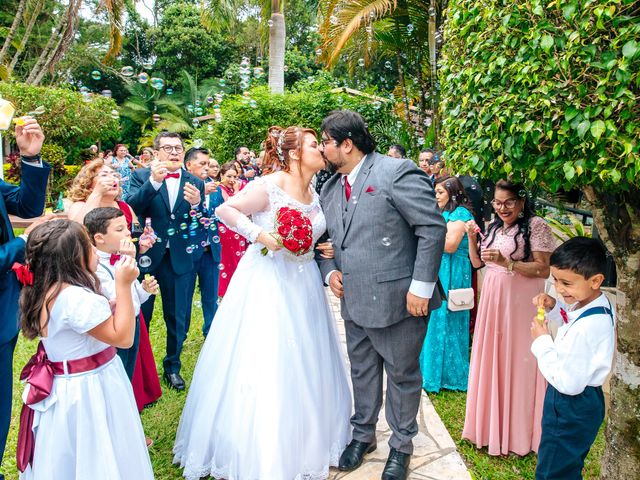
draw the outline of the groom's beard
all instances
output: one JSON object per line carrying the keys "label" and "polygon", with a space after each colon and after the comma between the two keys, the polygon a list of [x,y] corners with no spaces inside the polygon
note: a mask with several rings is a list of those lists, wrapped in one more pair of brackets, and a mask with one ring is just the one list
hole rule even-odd
{"label": "groom's beard", "polygon": [[337,172],[340,168],[344,166],[345,162],[340,153],[338,153],[338,156],[333,161],[328,159],[325,156],[324,158],[326,165],[326,169],[333,174]]}

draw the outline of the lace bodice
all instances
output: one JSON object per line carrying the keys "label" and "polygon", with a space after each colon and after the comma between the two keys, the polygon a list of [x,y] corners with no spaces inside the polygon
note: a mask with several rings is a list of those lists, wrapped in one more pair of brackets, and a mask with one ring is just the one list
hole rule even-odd
{"label": "lace bodice", "polygon": [[[313,232],[313,244],[317,242],[326,229],[326,221],[320,206],[318,194],[314,192],[311,204],[304,204],[294,199],[272,181],[264,178],[258,178],[251,182],[240,192],[216,209],[216,216],[230,228],[254,243],[250,248],[260,250],[263,246],[254,242],[261,231],[273,232],[276,215],[279,209],[286,206],[300,211],[311,220]],[[284,256],[288,260],[299,262],[305,262],[313,259],[313,249],[301,256],[296,256],[283,249],[272,254]]]}

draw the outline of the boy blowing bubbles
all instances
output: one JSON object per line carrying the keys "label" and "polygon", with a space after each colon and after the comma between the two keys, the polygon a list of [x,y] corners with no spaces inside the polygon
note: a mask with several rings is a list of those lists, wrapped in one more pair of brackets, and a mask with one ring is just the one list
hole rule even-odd
{"label": "boy blowing bubbles", "polygon": [[[85,217],[84,224],[88,232],[90,239],[95,246],[98,259],[98,264],[96,274],[100,281],[102,292],[112,303],[115,299],[115,265],[122,256],[128,256],[135,259],[136,251],[126,219],[121,209],[110,207],[92,209]],[[126,349],[118,349],[118,353],[123,363],[130,381],[133,375],[139,342],[139,319],[140,305],[148,299],[150,295],[158,293],[158,284],[153,276],[147,275],[141,283],[137,280],[132,283],[132,296],[134,311],[136,315],[136,330],[133,347]],[[140,240],[140,254],[146,252],[152,245],[152,241],[146,240]]]}
{"label": "boy blowing bubbles", "polygon": [[[534,304],[546,312],[546,322],[542,311],[531,323],[531,334],[534,340],[530,349],[537,359],[539,369],[548,382],[544,403],[542,423],[542,436],[538,454],[536,480],[581,479],[584,460],[596,436],[604,417],[605,408],[602,386],[612,367],[615,337],[613,308],[601,290],[606,266],[606,250],[599,240],[583,237],[575,237],[564,243],[553,252],[550,263],[557,293],[563,298],[564,302],[557,300],[546,294],[540,294],[533,299]],[[556,322],[560,326],[554,341],[548,330],[548,321]]]}

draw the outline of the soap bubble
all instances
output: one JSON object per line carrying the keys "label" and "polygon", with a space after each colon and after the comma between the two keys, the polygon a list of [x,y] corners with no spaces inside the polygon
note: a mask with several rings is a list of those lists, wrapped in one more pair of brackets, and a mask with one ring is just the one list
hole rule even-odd
{"label": "soap bubble", "polygon": [[194,304],[194,307],[199,308],[202,306],[202,302],[197,300],[195,300],[193,304]]}
{"label": "soap bubble", "polygon": [[96,81],[101,79],[102,77],[101,72],[98,70],[93,70],[91,73],[91,78]]}
{"label": "soap bubble", "polygon": [[424,145],[425,141],[426,140],[422,137],[418,137],[417,141],[418,145]]}
{"label": "soap bubble", "polygon": [[218,270],[222,271],[223,269],[224,271],[225,266],[224,268],[224,264],[220,263],[218,266]]}
{"label": "soap bubble", "polygon": [[141,256],[138,261],[138,264],[140,267],[147,268],[152,264],[152,260],[147,256]]}
{"label": "soap bubble", "polygon": [[152,77],[151,80],[151,85],[154,89],[158,90],[162,90],[163,89],[165,84],[163,79],[158,77]]}
{"label": "soap bubble", "polygon": [[360,58],[358,61],[358,65],[361,67],[364,67],[365,66],[365,62],[364,58]]}
{"label": "soap bubble", "polygon": [[122,67],[121,72],[120,70],[121,74],[122,75],[126,77],[130,77],[134,75],[134,71],[133,67],[129,66],[124,66],[126,67]]}
{"label": "soap bubble", "polygon": [[412,25],[411,23],[407,25],[406,29],[408,34],[412,34],[412,33],[414,29],[413,23]]}
{"label": "soap bubble", "polygon": [[111,111],[111,116],[113,119],[117,119],[119,118],[119,114],[118,110],[114,109],[112,110]]}
{"label": "soap bubble", "polygon": [[261,67],[255,67],[253,71],[254,76],[258,78],[262,77],[264,74],[264,69]]}
{"label": "soap bubble", "polygon": [[186,252],[189,254],[193,253],[194,249],[191,245],[186,248]]}
{"label": "soap bubble", "polygon": [[372,104],[373,108],[376,110],[380,109],[381,106],[381,102],[379,101],[374,101]]}
{"label": "soap bubble", "polygon": [[385,68],[390,69],[392,69],[392,65],[391,61],[386,61],[385,64]]}
{"label": "soap bubble", "polygon": [[391,239],[388,237],[383,237],[381,241],[381,243],[385,246],[390,246],[391,244]]}
{"label": "soap bubble", "polygon": [[199,127],[200,123],[200,122],[197,118],[193,118],[192,121],[192,126],[195,128]]}
{"label": "soap bubble", "polygon": [[333,16],[330,16],[330,23],[333,25],[337,25],[338,21],[338,19],[335,15],[331,15]]}
{"label": "soap bubble", "polygon": [[212,236],[212,241],[215,243],[220,243],[220,238],[218,236],[214,236],[213,238]]}
{"label": "soap bubble", "polygon": [[193,143],[193,147],[196,148],[201,148],[203,144],[203,141],[200,139],[195,139]]}
{"label": "soap bubble", "polygon": [[256,108],[257,106],[257,102],[254,100],[250,100],[249,105],[252,108]]}
{"label": "soap bubble", "polygon": [[207,246],[206,245],[206,241],[201,241],[200,245],[203,247]]}
{"label": "soap bubble", "polygon": [[239,234],[235,234],[234,237],[234,239],[238,240],[240,238]]}
{"label": "soap bubble", "polygon": [[88,87],[84,86],[82,86],[79,91],[80,91],[81,94],[85,95],[89,94],[90,91]]}
{"label": "soap bubble", "polygon": [[219,85],[222,87],[223,87],[227,84],[226,83],[225,79],[222,79],[222,77],[219,81]]}
{"label": "soap bubble", "polygon": [[224,95],[221,93],[216,93],[214,97],[217,103],[221,103],[223,99]]}
{"label": "soap bubble", "polygon": [[204,112],[202,108],[201,107],[197,107],[196,109],[195,107],[195,114],[198,115],[202,115]]}
{"label": "soap bubble", "polygon": [[154,62],[150,61],[146,61],[142,63],[143,68],[147,70],[149,70],[153,68]]}
{"label": "soap bubble", "polygon": [[173,236],[175,233],[175,229],[171,228],[170,227],[167,231],[167,235],[169,236]]}
{"label": "soap bubble", "polygon": [[213,96],[208,96],[207,99],[207,103],[211,104],[215,101],[214,100]]}
{"label": "soap bubble", "polygon": [[432,5],[428,10],[429,15],[433,17],[436,15],[436,10]]}
{"label": "soap bubble", "polygon": [[138,76],[138,82],[142,84],[146,84],[149,80],[149,76],[147,73],[143,72],[141,72]]}
{"label": "soap bubble", "polygon": [[272,21],[274,20],[269,19],[267,22],[268,27],[270,28],[272,27],[274,22]]}
{"label": "soap bubble", "polygon": [[519,197],[523,198],[527,196],[527,192],[523,189],[521,189],[518,194],[519,196]]}
{"label": "soap bubble", "polygon": [[167,88],[165,92],[166,92],[167,95],[172,95],[173,93],[173,89],[171,88]]}
{"label": "soap bubble", "polygon": [[318,48],[315,53],[316,53],[317,56],[321,56],[322,54],[322,49],[320,48]]}
{"label": "soap bubble", "polygon": [[366,33],[372,33],[372,27],[371,25],[367,25],[365,28]]}
{"label": "soap bubble", "polygon": [[227,278],[227,273],[224,272],[219,275],[224,279]]}
{"label": "soap bubble", "polygon": [[183,223],[180,224],[180,229],[182,230],[186,230],[188,228],[187,224],[183,222]]}
{"label": "soap bubble", "polygon": [[209,124],[207,127],[207,131],[210,133],[214,132],[213,131],[213,126]]}
{"label": "soap bubble", "polygon": [[188,104],[186,108],[189,113],[193,113],[194,112],[194,108],[193,105],[189,104]]}

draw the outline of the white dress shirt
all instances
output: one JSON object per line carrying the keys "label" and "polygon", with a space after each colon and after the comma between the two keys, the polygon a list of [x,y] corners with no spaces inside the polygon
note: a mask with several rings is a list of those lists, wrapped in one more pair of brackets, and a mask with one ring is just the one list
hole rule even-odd
{"label": "white dress shirt", "polygon": [[[96,250],[99,259],[99,263],[96,274],[100,282],[101,293],[111,301],[116,299],[115,278],[115,265],[110,265],[110,260],[111,254],[98,250]],[[132,300],[134,313],[137,317],[140,312],[140,306],[150,297],[150,293],[145,290],[137,279],[131,285]]]}
{"label": "white dress shirt", "polygon": [[[167,187],[169,201],[171,210],[173,211],[177,198],[179,191],[180,184],[182,172],[182,167],[175,172],[169,172],[172,173],[178,173],[180,177],[176,178],[165,178],[164,181]],[[151,176],[149,179],[152,185],[156,191],[160,189],[162,185],[162,182],[156,182]]]}
{"label": "white dress shirt", "polygon": [[[615,343],[615,335],[614,320],[608,314],[598,314],[587,316],[577,320],[580,315],[590,308],[600,306],[611,309],[611,305],[605,295],[601,294],[598,298],[582,308],[573,310],[561,301],[557,301],[555,307],[546,316],[549,321],[560,325],[554,341],[550,335],[543,335],[534,340],[531,346],[531,351],[537,359],[540,372],[555,389],[566,395],[577,395],[583,392],[586,386],[601,386],[611,370]],[[568,323],[564,323],[560,310],[562,308],[566,312]]]}
{"label": "white dress shirt", "polygon": [[[423,298],[431,298],[436,284],[435,282],[426,282],[413,279],[409,288],[409,292],[418,297]],[[342,174],[341,181],[344,189],[345,180],[348,180],[350,186],[353,187],[355,183],[360,170],[367,156],[365,154],[360,161],[356,165],[349,174],[346,175]],[[325,282],[328,286],[330,277],[334,271],[329,272],[325,278]]]}

